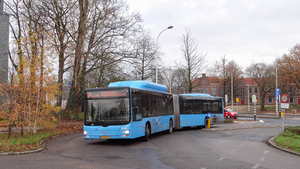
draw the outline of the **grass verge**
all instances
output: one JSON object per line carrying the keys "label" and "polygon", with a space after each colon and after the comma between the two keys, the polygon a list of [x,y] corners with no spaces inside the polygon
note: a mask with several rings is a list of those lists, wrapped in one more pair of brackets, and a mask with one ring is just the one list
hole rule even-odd
{"label": "grass verge", "polygon": [[285,129],[284,133],[282,133],[274,140],[277,146],[299,153],[300,153],[300,126],[296,126],[298,127],[289,127],[285,128]]}
{"label": "grass verge", "polygon": [[234,123],[233,120],[234,119],[224,119],[224,123]]}
{"label": "grass verge", "polygon": [[79,131],[83,131],[83,126],[82,122],[74,122],[70,123],[62,123],[58,124],[55,128],[49,129],[41,129],[36,132],[36,135],[31,132],[25,132],[23,137],[21,137],[20,133],[16,132],[12,133],[11,137],[9,139],[7,133],[1,134],[0,135],[0,152],[20,152],[34,150],[41,148],[40,141],[46,138],[49,138],[53,136],[68,133]]}

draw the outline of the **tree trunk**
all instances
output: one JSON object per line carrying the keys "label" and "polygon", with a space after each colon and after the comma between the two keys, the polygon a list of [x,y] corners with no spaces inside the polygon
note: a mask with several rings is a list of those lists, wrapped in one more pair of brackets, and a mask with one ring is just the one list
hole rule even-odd
{"label": "tree trunk", "polygon": [[69,98],[68,101],[68,109],[73,111],[76,117],[81,111],[81,98],[84,82],[84,74],[85,68],[84,64],[82,67],[82,60],[84,57],[84,51],[83,53],[84,47],[84,40],[86,32],[86,27],[85,27],[87,16],[88,4],[88,0],[79,0],[80,18],[79,17],[78,30],[78,35],[76,45],[75,54],[74,67],[74,71],[72,85]]}

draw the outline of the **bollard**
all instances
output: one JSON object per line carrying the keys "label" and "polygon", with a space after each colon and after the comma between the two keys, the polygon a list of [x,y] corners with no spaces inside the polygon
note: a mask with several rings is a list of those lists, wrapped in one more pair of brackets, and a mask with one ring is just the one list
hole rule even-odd
{"label": "bollard", "polygon": [[254,103],[254,121],[256,121],[256,105]]}
{"label": "bollard", "polygon": [[210,128],[210,125],[211,121],[210,123],[211,119],[209,117],[208,119],[208,128]]}

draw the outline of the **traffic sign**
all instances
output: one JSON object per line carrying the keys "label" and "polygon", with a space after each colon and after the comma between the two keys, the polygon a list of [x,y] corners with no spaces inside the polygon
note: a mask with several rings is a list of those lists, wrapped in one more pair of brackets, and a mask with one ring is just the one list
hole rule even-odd
{"label": "traffic sign", "polygon": [[277,88],[275,94],[275,98],[277,101],[278,99],[279,101],[278,96],[280,96],[280,89]]}
{"label": "traffic sign", "polygon": [[288,103],[289,99],[289,96],[286,94],[282,94],[280,99],[282,103]]}
{"label": "traffic sign", "polygon": [[281,103],[280,107],[283,109],[289,109],[289,103]]}

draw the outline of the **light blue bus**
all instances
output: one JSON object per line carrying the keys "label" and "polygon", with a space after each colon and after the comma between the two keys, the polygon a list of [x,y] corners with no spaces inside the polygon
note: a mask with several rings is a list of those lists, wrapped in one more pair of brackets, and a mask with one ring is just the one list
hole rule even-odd
{"label": "light blue bus", "polygon": [[166,92],[167,88],[166,86],[146,81],[124,81],[111,83],[108,87],[89,89],[85,89],[84,110],[85,117],[84,122],[84,139],[132,139],[142,137],[147,142],[149,138],[149,135],[157,132],[166,131],[169,133],[173,133],[174,123],[173,98],[172,94]]}
{"label": "light blue bus", "polygon": [[219,97],[214,97],[208,94],[202,94],[192,93],[190,94],[179,94],[178,96],[174,95],[173,95],[175,115],[175,127],[178,128],[186,127],[201,126],[207,127],[208,125],[208,118],[212,119],[211,120],[211,124],[223,123],[224,119],[223,98]]}

